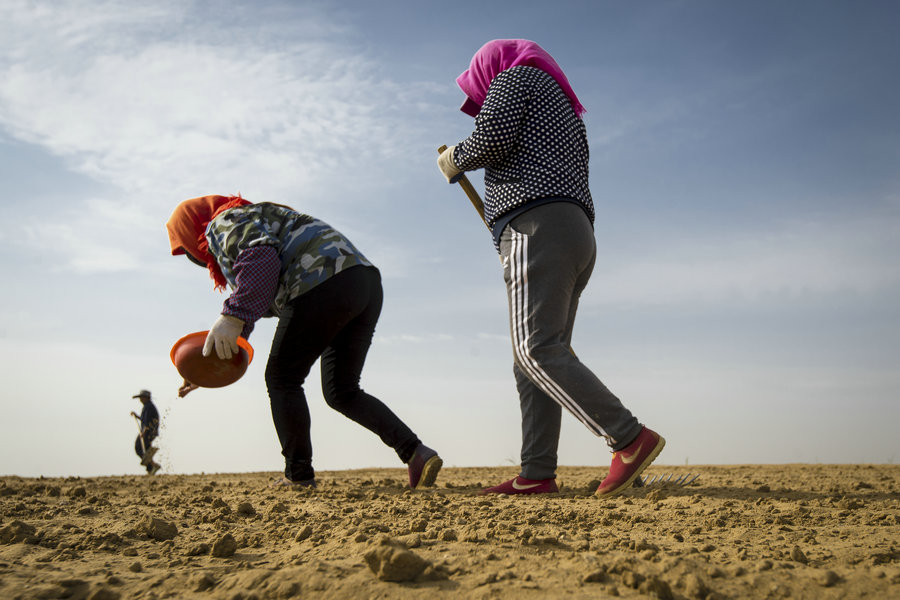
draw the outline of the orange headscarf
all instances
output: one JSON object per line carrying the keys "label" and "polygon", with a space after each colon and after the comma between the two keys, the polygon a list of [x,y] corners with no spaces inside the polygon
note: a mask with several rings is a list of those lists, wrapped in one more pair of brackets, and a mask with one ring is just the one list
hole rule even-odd
{"label": "orange headscarf", "polygon": [[250,203],[239,196],[227,196],[211,195],[187,200],[179,204],[166,224],[170,241],[172,255],[187,254],[206,264],[217,290],[223,290],[227,282],[219,266],[208,250],[208,243],[205,237],[205,232],[209,223],[223,211]]}

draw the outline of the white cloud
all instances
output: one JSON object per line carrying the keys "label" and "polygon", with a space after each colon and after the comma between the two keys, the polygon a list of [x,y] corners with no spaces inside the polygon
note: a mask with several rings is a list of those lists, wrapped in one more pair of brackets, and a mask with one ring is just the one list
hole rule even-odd
{"label": "white cloud", "polygon": [[139,256],[143,248],[156,242],[164,235],[157,219],[152,218],[146,206],[114,200],[90,197],[67,207],[55,209],[38,220],[27,222],[12,221],[3,224],[5,230],[0,238],[12,247],[23,248],[28,255],[46,254],[55,258],[48,268],[55,270],[71,270],[76,274],[106,273],[133,270],[142,265]]}
{"label": "white cloud", "polygon": [[459,339],[459,336],[443,333],[434,333],[422,335],[420,334],[414,334],[400,333],[400,334],[378,335],[377,342],[385,345],[402,344],[431,344],[445,342],[453,342]]}
{"label": "white cloud", "polygon": [[[410,149],[404,138],[417,133],[391,124],[392,115],[400,119],[396,83],[378,80],[378,64],[346,42],[340,27],[315,13],[315,6],[291,8],[290,23],[257,21],[250,32],[234,13],[244,10],[239,6],[214,13],[192,14],[200,6],[190,3],[156,3],[148,8],[122,2],[77,2],[51,3],[12,2],[0,6],[0,127],[16,138],[41,147],[66,161],[70,168],[112,188],[107,201],[69,199],[72,215],[64,219],[51,210],[39,223],[23,224],[38,245],[58,244],[79,272],[131,269],[136,259],[116,252],[123,246],[110,244],[113,229],[128,236],[140,222],[158,227],[178,200],[208,193],[242,193],[251,200],[269,199],[290,204],[302,196],[305,211],[334,218],[342,211],[337,188],[380,178],[385,162]],[[411,103],[419,93],[414,85],[403,88]],[[21,232],[3,233],[20,240]]]}
{"label": "white cloud", "polygon": [[84,274],[91,273],[114,272],[135,269],[139,263],[134,254],[124,249],[116,249],[104,243],[108,240],[104,238],[92,238],[88,235],[89,231],[83,230],[63,224],[49,224],[36,231],[31,231],[35,244],[46,248],[51,247],[62,256],[67,257],[68,266],[76,273]]}
{"label": "white cloud", "polygon": [[70,160],[76,170],[136,193],[217,179],[246,180],[272,177],[282,188],[309,184],[313,173],[333,170],[337,165],[358,156],[357,147],[383,138],[384,126],[369,114],[378,94],[366,80],[368,64],[353,57],[334,56],[332,48],[318,43],[300,44],[278,54],[258,46],[238,47],[151,39],[135,53],[133,47],[114,48],[103,54],[85,53],[80,67],[56,66],[50,61],[25,61],[6,66],[0,80],[0,122],[17,137],[42,146]]}
{"label": "white cloud", "polygon": [[592,294],[587,302],[655,305],[688,303],[733,304],[779,301],[811,295],[825,295],[845,293],[868,295],[896,288],[900,282],[900,266],[895,259],[900,253],[900,215],[893,209],[883,214],[831,221],[785,223],[780,230],[709,235],[703,238],[680,239],[673,237],[658,241],[652,248],[657,254],[616,265],[596,277],[602,278],[602,289]]}

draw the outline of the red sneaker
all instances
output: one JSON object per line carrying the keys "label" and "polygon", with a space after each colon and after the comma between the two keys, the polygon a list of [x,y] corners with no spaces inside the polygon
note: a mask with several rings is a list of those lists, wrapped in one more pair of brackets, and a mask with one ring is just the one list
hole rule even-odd
{"label": "red sneaker", "polygon": [[595,494],[602,496],[613,496],[629,488],[643,470],[647,468],[659,454],[665,446],[665,438],[644,426],[636,439],[623,449],[614,453],[608,475],[601,483]]}
{"label": "red sneaker", "polygon": [[510,480],[496,486],[483,489],[479,495],[496,494],[529,494],[554,493],[559,492],[555,479],[535,480],[528,479],[517,476]]}

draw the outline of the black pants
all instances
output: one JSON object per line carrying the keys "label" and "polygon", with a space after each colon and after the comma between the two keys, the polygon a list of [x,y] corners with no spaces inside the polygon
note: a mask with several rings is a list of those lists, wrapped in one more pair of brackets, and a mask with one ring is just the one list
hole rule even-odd
{"label": "black pants", "polygon": [[[135,451],[138,456],[143,460],[145,453],[145,448],[149,449],[152,443],[156,436],[149,436],[148,434],[147,439],[142,441],[142,435],[138,434],[135,441]],[[147,472],[150,472],[152,465],[147,464],[146,467]]]}
{"label": "black pants", "polygon": [[266,369],[266,380],[274,423],[286,462],[285,476],[294,481],[314,478],[310,432],[310,414],[302,386],[313,364],[321,357],[322,392],[328,405],[378,435],[385,444],[393,448],[403,462],[407,462],[421,441],[384,403],[360,389],[360,376],[382,307],[383,295],[379,270],[373,267],[357,266],[341,272],[286,305],[278,322]]}

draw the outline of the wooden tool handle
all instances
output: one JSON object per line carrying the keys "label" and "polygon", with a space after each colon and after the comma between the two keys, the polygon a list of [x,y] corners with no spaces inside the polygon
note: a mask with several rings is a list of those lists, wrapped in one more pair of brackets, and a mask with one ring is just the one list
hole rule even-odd
{"label": "wooden tool handle", "polygon": [[[485,225],[489,227],[484,217],[484,209],[483,202],[477,191],[473,186],[464,173],[462,173],[457,181],[464,191],[475,208]],[[438,149],[438,154],[442,154],[447,149],[447,145],[441,145]]]}

